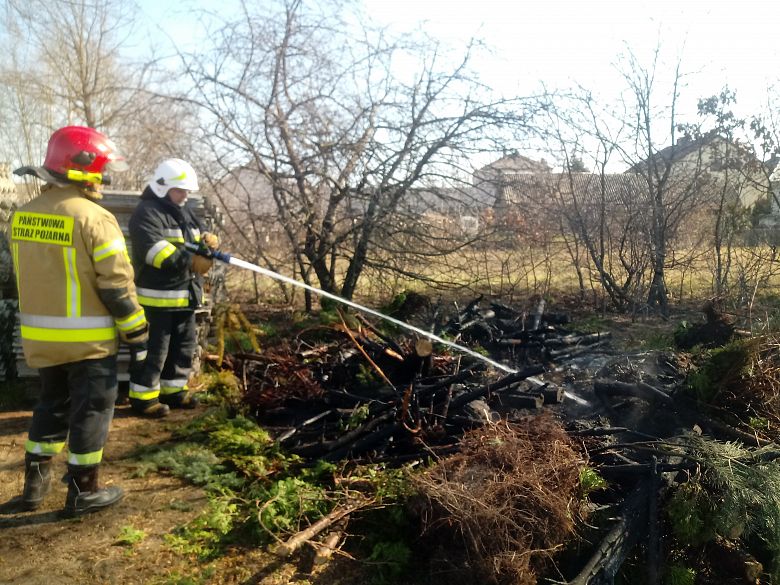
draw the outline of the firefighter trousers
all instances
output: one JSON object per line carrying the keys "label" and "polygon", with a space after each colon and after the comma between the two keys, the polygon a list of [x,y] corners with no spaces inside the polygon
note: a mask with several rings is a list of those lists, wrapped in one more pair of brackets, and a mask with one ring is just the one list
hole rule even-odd
{"label": "firefighter trousers", "polygon": [[103,447],[107,439],[117,393],[117,355],[112,355],[104,358],[79,361],[40,369],[41,395],[34,410],[25,450],[36,458],[47,458],[55,455],[63,449],[67,440],[69,450],[68,463],[77,466],[93,466],[101,463]]}
{"label": "firefighter trousers", "polygon": [[148,351],[145,359],[131,372],[130,397],[137,404],[151,401],[159,397],[163,402],[184,392],[192,367],[194,354],[197,347],[197,337],[194,311],[174,311],[160,310],[145,307],[149,330]]}

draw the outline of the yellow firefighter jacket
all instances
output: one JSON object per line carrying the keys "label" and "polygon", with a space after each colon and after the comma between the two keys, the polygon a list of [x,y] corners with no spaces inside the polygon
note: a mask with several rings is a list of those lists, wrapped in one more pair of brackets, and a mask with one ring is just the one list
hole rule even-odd
{"label": "yellow firefighter jacket", "polygon": [[11,245],[18,291],[22,345],[28,365],[33,368],[46,367],[88,359],[99,359],[118,352],[118,333],[124,339],[146,335],[147,325],[143,310],[137,302],[133,270],[130,263],[123,235],[114,216],[94,202],[86,198],[76,186],[64,187],[45,185],[40,196],[29,202],[14,213],[11,228]]}

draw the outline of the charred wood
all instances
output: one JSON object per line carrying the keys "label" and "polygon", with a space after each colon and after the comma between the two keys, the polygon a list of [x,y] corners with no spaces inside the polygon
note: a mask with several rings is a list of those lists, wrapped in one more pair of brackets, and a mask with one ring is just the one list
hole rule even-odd
{"label": "charred wood", "polygon": [[576,577],[568,582],[568,585],[611,585],[625,558],[646,533],[648,512],[648,498],[652,495],[650,482],[642,481],[626,499],[622,508],[622,514],[618,521],[601,542],[593,555]]}
{"label": "charred wood", "polygon": [[386,407],[392,407],[393,401],[382,400],[379,396],[371,396],[355,394],[342,389],[334,389],[324,388],[325,393],[329,395],[329,400],[334,400],[342,404],[347,404],[351,406],[363,403],[377,404]]}
{"label": "charred wood", "polygon": [[502,338],[496,340],[495,343],[501,346],[519,346],[531,348],[534,347],[542,347],[544,344],[540,341],[531,341],[526,338]]}
{"label": "charred wood", "polygon": [[651,486],[648,498],[648,528],[647,551],[646,555],[647,563],[647,581],[648,585],[660,585],[661,552],[658,510],[658,498],[660,486],[660,478],[657,460],[654,456],[651,461],[650,482]]}
{"label": "charred wood", "polygon": [[521,313],[515,309],[505,304],[498,302],[494,301],[490,303],[491,307],[500,319],[517,320],[521,317]]}
{"label": "charred wood", "polygon": [[458,373],[447,377],[431,385],[421,385],[417,386],[416,393],[419,399],[424,399],[434,394],[439,390],[446,389],[453,385],[466,381],[484,369],[481,365],[472,365]]}
{"label": "charred wood", "polygon": [[[599,465],[597,470],[605,476],[618,476],[622,475],[629,476],[647,476],[653,469],[652,463],[627,463],[616,465]],[[656,468],[659,473],[668,473],[695,469],[699,466],[694,462],[682,462],[678,463],[657,463]]]}
{"label": "charred wood", "polygon": [[447,446],[434,448],[432,447],[427,447],[423,450],[413,453],[409,453],[394,455],[385,455],[371,458],[371,463],[382,463],[392,465],[399,465],[414,461],[421,461],[429,459],[438,459],[459,452],[460,448],[458,445],[451,445]]}
{"label": "charred wood", "polygon": [[550,386],[550,384],[539,380],[530,376],[527,380],[517,382],[501,391],[500,396],[514,395],[521,396],[537,396],[541,398],[543,404],[554,404],[562,402],[564,397],[564,393],[563,389],[556,386]]}
{"label": "charred wood", "polygon": [[303,350],[299,350],[295,355],[300,359],[305,360],[320,357],[328,354],[338,347],[339,343],[331,343],[327,344],[324,344],[311,348]]}
{"label": "charred wood", "polygon": [[701,414],[698,416],[701,426],[713,432],[713,434],[722,436],[734,440],[738,440],[746,444],[759,447],[768,445],[772,442],[768,439],[764,439],[755,434],[751,434],[734,427],[716,419]]}
{"label": "charred wood", "polygon": [[390,411],[376,417],[370,420],[356,429],[348,432],[339,438],[329,442],[322,442],[295,447],[289,449],[292,453],[303,456],[309,457],[328,452],[339,451],[343,447],[359,440],[360,437],[371,432],[378,427],[393,420],[395,413]]}
{"label": "charred wood", "polygon": [[628,396],[640,398],[650,402],[654,402],[658,401],[667,404],[672,404],[672,398],[666,393],[644,382],[640,382],[632,384],[621,382],[604,380],[603,379],[594,381],[594,391],[597,395],[606,396]]}
{"label": "charred wood", "polygon": [[534,376],[544,372],[543,366],[532,366],[521,371],[511,374],[497,381],[479,388],[466,392],[456,397],[451,401],[450,408],[450,412],[457,410],[469,402],[505,388],[516,382],[523,380],[530,376]]}
{"label": "charred wood", "polygon": [[583,346],[575,346],[571,349],[551,350],[547,350],[547,354],[549,358],[559,361],[572,358],[585,353],[590,352],[597,348],[601,348],[606,346],[609,340],[603,340],[592,344]]}
{"label": "charred wood", "polygon": [[644,439],[653,440],[658,440],[658,437],[623,427],[601,427],[599,428],[594,428],[568,431],[571,434],[581,436],[601,436],[625,433],[631,434]]}
{"label": "charred wood", "polygon": [[364,316],[359,313],[356,314],[357,319],[373,333],[391,347],[397,354],[402,354],[403,350],[396,341],[377,328],[367,320]]}
{"label": "charred wood", "polygon": [[375,430],[352,443],[325,453],[322,458],[327,461],[337,461],[349,456],[356,457],[373,448],[385,442],[403,426],[397,422]]}
{"label": "charred wood", "polygon": [[574,335],[572,334],[560,337],[548,339],[545,340],[545,345],[552,348],[557,347],[563,347],[581,345],[589,345],[611,338],[611,332],[597,332],[597,333],[581,335]]}
{"label": "charred wood", "polygon": [[502,405],[510,408],[521,409],[531,409],[536,410],[540,409],[544,406],[545,402],[544,396],[540,394],[521,393],[512,392],[508,393],[501,393],[500,400]]}
{"label": "charred wood", "polygon": [[298,432],[299,432],[304,428],[326,418],[334,413],[338,414],[338,410],[334,409],[329,409],[319,414],[304,421],[296,427],[286,432],[276,440],[281,443],[290,438]]}
{"label": "charred wood", "polygon": [[537,330],[541,327],[542,319],[546,302],[544,298],[541,298],[538,303],[534,314],[534,318],[531,329],[533,330]]}
{"label": "charred wood", "polygon": [[693,420],[702,428],[717,437],[724,437],[731,440],[738,440],[748,445],[760,447],[768,445],[773,442],[758,435],[757,433],[744,431],[701,411],[707,409],[707,405],[703,405],[692,399],[680,393],[676,393],[674,399],[676,405],[682,409],[684,414],[689,418]]}

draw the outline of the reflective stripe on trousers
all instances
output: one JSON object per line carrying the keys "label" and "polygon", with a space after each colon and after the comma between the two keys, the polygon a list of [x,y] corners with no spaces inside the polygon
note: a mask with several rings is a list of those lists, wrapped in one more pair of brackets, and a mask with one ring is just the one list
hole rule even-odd
{"label": "reflective stripe on trousers", "polygon": [[129,385],[129,398],[145,401],[153,400],[158,398],[160,394],[160,385],[158,384],[154,386],[145,386],[131,381]]}
{"label": "reflective stripe on trousers", "polygon": [[131,392],[135,385],[146,388],[156,388],[159,392],[169,396],[185,390],[191,372],[193,357],[197,347],[195,316],[194,311],[171,311],[150,309],[145,312],[150,327],[146,359],[136,372],[131,374]]}
{"label": "reflective stripe on trousers", "polygon": [[160,379],[160,395],[169,395],[178,393],[187,390],[187,378],[179,378],[181,379],[172,380]]}

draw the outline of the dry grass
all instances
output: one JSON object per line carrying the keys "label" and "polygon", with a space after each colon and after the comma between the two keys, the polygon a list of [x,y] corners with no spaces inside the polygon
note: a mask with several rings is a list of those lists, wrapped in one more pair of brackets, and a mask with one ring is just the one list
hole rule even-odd
{"label": "dry grass", "polygon": [[[406,290],[449,297],[483,293],[500,297],[506,302],[522,302],[534,294],[556,299],[578,289],[578,279],[569,252],[560,237],[551,236],[543,240],[521,239],[501,247],[467,246],[449,254],[433,255],[422,260],[388,258],[365,270],[357,289],[356,300],[375,306]],[[772,260],[774,252],[767,246],[736,247],[731,250],[730,274],[727,293],[741,305],[749,303],[754,295],[780,294],[780,270]],[[666,276],[666,283],[674,304],[707,298],[715,294],[713,287],[714,259],[711,249],[701,248],[679,248],[670,253]],[[280,297],[278,284],[267,278],[243,271],[229,270],[231,298],[238,299],[252,298],[256,294],[265,299]],[[580,259],[584,273],[586,293],[595,300],[599,298],[600,285],[598,276],[584,253]],[[612,258],[604,263],[612,268],[619,283],[625,278],[618,258]],[[637,292],[639,304],[647,293],[645,283]],[[342,275],[347,264],[339,261],[338,270]],[[301,301],[302,293],[298,289],[294,292],[297,303]]]}
{"label": "dry grass", "polygon": [[581,512],[578,502],[579,474],[584,462],[566,433],[551,415],[527,417],[519,424],[500,423],[464,434],[460,453],[444,460],[416,480],[420,491],[430,501],[431,531],[451,527],[461,537],[479,579],[501,584],[530,585],[536,583],[536,577],[551,561],[552,555],[574,535],[575,523]]}

